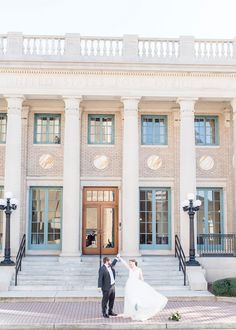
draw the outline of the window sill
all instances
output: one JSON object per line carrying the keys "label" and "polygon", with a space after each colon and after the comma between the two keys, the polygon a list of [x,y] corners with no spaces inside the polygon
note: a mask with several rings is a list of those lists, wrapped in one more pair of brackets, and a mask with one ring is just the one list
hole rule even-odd
{"label": "window sill", "polygon": [[154,145],[148,145],[140,144],[140,147],[143,148],[167,148],[169,147],[168,143],[167,145],[158,145],[152,144]]}
{"label": "window sill", "polygon": [[195,145],[196,148],[213,148],[217,149],[221,147],[220,145]]}
{"label": "window sill", "polygon": [[37,144],[33,143],[33,146],[36,147],[58,147],[56,148],[62,147],[62,144]]}
{"label": "window sill", "polygon": [[101,148],[105,147],[105,148],[109,147],[113,147],[113,148],[117,146],[114,144],[87,144],[88,147],[96,147]]}

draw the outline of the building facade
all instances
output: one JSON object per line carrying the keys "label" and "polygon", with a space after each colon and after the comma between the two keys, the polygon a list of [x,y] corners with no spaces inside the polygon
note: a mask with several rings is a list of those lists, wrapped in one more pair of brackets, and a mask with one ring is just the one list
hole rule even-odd
{"label": "building facade", "polygon": [[[122,38],[82,37],[76,34],[68,34],[64,36],[25,36],[20,33],[0,34],[0,194],[10,190],[19,201],[19,208],[12,214],[11,229],[11,239],[12,253],[16,255],[22,235],[27,234],[27,254],[56,254],[62,256],[78,256],[84,254],[115,254],[119,251],[124,255],[137,256],[141,254],[173,255],[175,235],[179,236],[187,255],[189,244],[189,220],[180,207],[182,201],[192,192],[203,202],[195,220],[196,234],[236,234],[235,203],[235,167],[234,162],[236,135],[236,42],[232,40],[199,40],[192,37],[182,37],[178,39],[146,39],[133,35],[126,35]],[[5,222],[1,213],[0,218],[0,249],[4,244]]]}

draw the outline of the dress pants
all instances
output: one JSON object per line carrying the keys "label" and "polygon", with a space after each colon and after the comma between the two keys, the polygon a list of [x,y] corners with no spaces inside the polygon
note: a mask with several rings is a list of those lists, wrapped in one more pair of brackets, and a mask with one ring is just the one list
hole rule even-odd
{"label": "dress pants", "polygon": [[102,313],[105,314],[107,313],[107,303],[108,305],[108,313],[111,313],[113,311],[113,307],[115,298],[115,284],[112,284],[109,290],[104,290],[102,291],[103,295],[102,302]]}

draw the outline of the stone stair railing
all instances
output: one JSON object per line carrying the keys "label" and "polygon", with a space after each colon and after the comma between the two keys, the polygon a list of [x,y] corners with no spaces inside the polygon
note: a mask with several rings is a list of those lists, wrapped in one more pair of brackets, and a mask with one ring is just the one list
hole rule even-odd
{"label": "stone stair railing", "polygon": [[191,36],[182,36],[178,38],[142,38],[137,35],[125,35],[122,37],[108,37],[80,36],[80,34],[65,34],[64,36],[48,35],[23,35],[22,33],[10,32],[9,33],[0,35],[0,60],[30,60],[41,61],[46,59],[51,61],[56,60],[90,61],[117,62],[158,63],[162,63],[179,64],[183,63],[192,64],[199,64],[203,63],[212,64],[236,64],[236,39],[196,39]]}

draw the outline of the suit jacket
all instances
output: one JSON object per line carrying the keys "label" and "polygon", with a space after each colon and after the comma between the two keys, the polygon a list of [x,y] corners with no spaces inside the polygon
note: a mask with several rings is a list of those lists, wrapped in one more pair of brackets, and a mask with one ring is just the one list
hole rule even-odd
{"label": "suit jacket", "polygon": [[[102,288],[103,291],[105,291],[109,290],[111,286],[111,282],[110,275],[108,271],[106,266],[104,265],[100,267],[99,271],[98,284],[98,288]],[[118,260],[116,259],[114,259],[111,265],[111,267],[113,274],[115,280],[115,271],[114,267],[116,264]]]}

